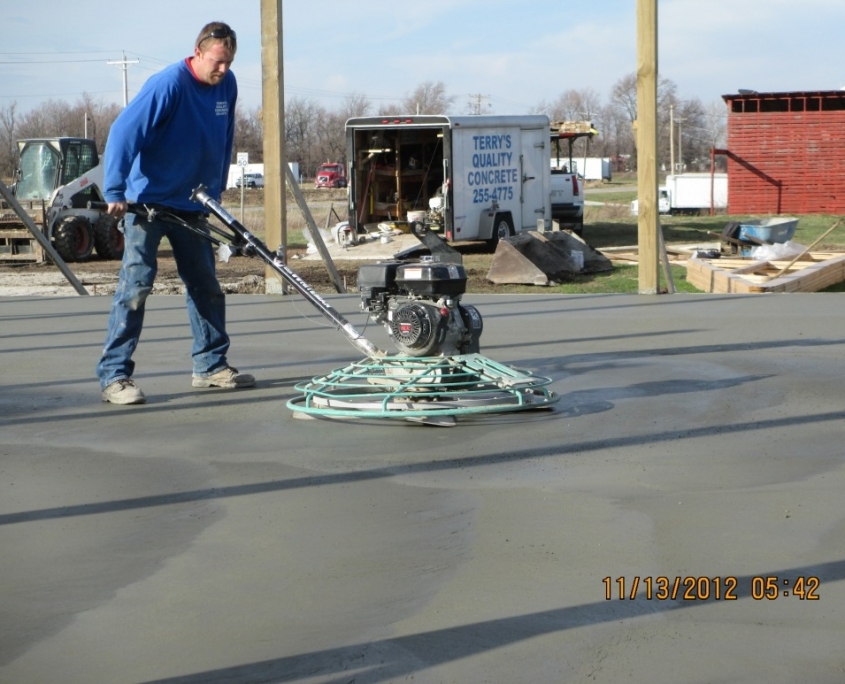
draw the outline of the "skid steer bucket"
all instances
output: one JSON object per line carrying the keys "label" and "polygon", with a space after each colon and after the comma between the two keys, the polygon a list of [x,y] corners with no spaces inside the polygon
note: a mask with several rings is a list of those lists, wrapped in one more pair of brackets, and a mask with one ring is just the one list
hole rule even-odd
{"label": "skid steer bucket", "polygon": [[497,284],[514,284],[547,285],[554,281],[558,282],[570,280],[576,275],[582,273],[593,273],[614,269],[611,262],[581,239],[566,232],[541,233],[536,231],[526,231],[499,242],[487,276],[488,281]]}

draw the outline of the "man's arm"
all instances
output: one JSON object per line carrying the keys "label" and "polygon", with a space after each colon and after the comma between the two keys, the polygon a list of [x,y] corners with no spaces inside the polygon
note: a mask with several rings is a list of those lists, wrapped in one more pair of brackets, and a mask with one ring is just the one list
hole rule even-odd
{"label": "man's arm", "polygon": [[[120,205],[126,204],[126,183],[135,160],[149,139],[156,124],[165,114],[169,98],[164,94],[159,94],[149,81],[121,113],[111,127],[104,154],[104,198],[109,205],[108,214],[118,216],[121,210]],[[125,206],[122,209],[125,214]]]}

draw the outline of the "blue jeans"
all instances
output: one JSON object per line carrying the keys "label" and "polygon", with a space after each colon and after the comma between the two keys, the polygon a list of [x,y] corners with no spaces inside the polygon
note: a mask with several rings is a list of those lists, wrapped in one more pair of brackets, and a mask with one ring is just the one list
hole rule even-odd
{"label": "blue jeans", "polygon": [[[160,220],[149,221],[130,213],[125,216],[125,250],[117,288],[113,299],[105,345],[96,370],[102,389],[117,380],[132,377],[135,365],[131,358],[140,338],[145,310],[145,302],[152,289],[157,271],[157,251],[162,238],[166,236],[170,242],[179,275],[186,287],[187,308],[193,336],[192,358],[194,375],[203,376],[211,375],[228,365],[226,357],[230,342],[225,329],[225,297],[216,278],[214,250],[211,243],[183,226]],[[190,223],[202,229],[204,221],[199,219]]]}

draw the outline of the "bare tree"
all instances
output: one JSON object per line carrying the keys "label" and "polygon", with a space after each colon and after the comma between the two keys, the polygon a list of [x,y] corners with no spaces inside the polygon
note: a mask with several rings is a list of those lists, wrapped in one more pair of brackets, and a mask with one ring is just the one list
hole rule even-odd
{"label": "bare tree", "polygon": [[71,111],[72,120],[80,127],[78,135],[82,136],[87,131],[87,137],[96,141],[99,153],[103,152],[112,125],[122,110],[120,106],[114,103],[105,103],[101,100],[95,100],[88,93],[84,93]]}
{"label": "bare tree", "polygon": [[[707,140],[709,146],[713,148],[724,148],[726,144],[727,114],[726,104],[722,101],[713,101],[704,107],[702,136]],[[718,165],[724,170],[725,160],[717,157],[716,160]]]}
{"label": "bare tree", "polygon": [[10,180],[12,179],[16,166],[16,134],[17,117],[16,112],[17,106],[17,102],[12,102],[11,104],[0,110],[0,177]]}
{"label": "bare tree", "polygon": [[316,143],[316,149],[320,157],[319,161],[342,161],[345,157],[346,148],[345,139],[345,128],[346,116],[339,112],[327,112],[315,123]]}
{"label": "bare tree", "polygon": [[[542,102],[535,107],[535,113],[541,113],[547,115],[552,122],[575,121],[588,121],[592,123],[602,111],[601,97],[598,92],[591,88],[586,88],[581,90],[571,89],[564,92],[554,101],[550,103]],[[575,140],[571,149],[573,156],[600,155],[601,149],[596,149],[591,138],[584,137]],[[568,156],[570,151],[569,145],[564,150],[562,145],[561,152]]]}
{"label": "bare tree", "polygon": [[637,75],[633,73],[625,76],[615,83],[611,91],[610,103],[621,112],[625,114],[630,123],[635,122],[637,117]]}
{"label": "bare tree", "polygon": [[287,156],[290,161],[299,161],[301,173],[305,176],[313,177],[318,165],[323,159],[325,152],[320,149],[318,127],[320,121],[326,119],[327,111],[321,106],[308,99],[295,97],[287,101],[285,109],[285,138],[287,149]]}
{"label": "bare tree", "polygon": [[419,114],[447,114],[456,98],[447,94],[445,85],[441,82],[426,81],[421,84],[401,102],[402,111],[392,113]]}
{"label": "bare tree", "polygon": [[[631,73],[622,78],[614,84],[611,93],[610,107],[615,110],[615,118],[624,116],[632,130],[623,154],[631,154],[632,161],[636,159],[636,140],[633,134],[633,124],[637,118],[637,73]],[[665,163],[668,158],[669,106],[678,102],[676,84],[668,79],[661,77],[658,79],[657,94],[658,122],[659,154],[661,160]]]}
{"label": "bare tree", "polygon": [[[613,157],[618,167],[627,159],[626,170],[635,168],[636,149],[633,128],[637,113],[637,77],[631,72],[614,84],[607,104],[603,104],[600,95],[591,88],[565,90],[552,101],[541,101],[532,112],[545,114],[553,121],[590,120],[599,136],[578,141],[573,147],[573,155],[608,156]],[[22,116],[14,103],[0,111],[0,175],[10,176],[14,171],[17,139],[66,135],[82,136],[87,128],[88,137],[95,139],[102,153],[111,127],[121,110],[117,104],[103,104],[85,93],[73,106],[61,101],[49,100]],[[288,159],[299,162],[302,174],[311,177],[323,161],[344,161],[346,153],[345,125],[348,118],[371,115],[375,107],[364,93],[352,93],[335,110],[328,110],[312,101],[296,97],[287,101],[285,111],[285,138]],[[709,148],[723,145],[725,132],[725,110],[719,103],[706,107],[697,99],[684,100],[678,96],[676,84],[662,77],[658,84],[659,161],[668,166],[670,154],[670,108],[676,120],[677,143],[687,163],[702,165],[709,161]],[[448,94],[444,82],[422,82],[400,102],[379,105],[376,115],[423,114],[448,114],[456,99]],[[251,160],[263,160],[263,123],[261,109],[236,111],[235,151],[248,151]]]}
{"label": "bare tree", "polygon": [[263,126],[262,111],[260,107],[249,110],[236,107],[235,136],[233,155],[242,152],[248,153],[250,160],[260,164],[263,160]]}
{"label": "bare tree", "polygon": [[75,136],[80,134],[84,124],[81,120],[76,120],[73,114],[73,108],[65,101],[50,99],[44,107],[44,113],[51,136]]}
{"label": "bare tree", "polygon": [[375,115],[380,116],[390,116],[403,113],[407,113],[403,104],[391,103],[389,104],[380,104]]}
{"label": "bare tree", "polygon": [[372,109],[372,105],[369,99],[362,93],[352,93],[345,98],[338,113],[344,121],[350,118],[368,116]]}
{"label": "bare tree", "polygon": [[586,88],[579,90],[571,89],[563,93],[553,102],[546,106],[546,113],[552,121],[592,121],[593,117],[602,106],[600,94],[591,88]]}

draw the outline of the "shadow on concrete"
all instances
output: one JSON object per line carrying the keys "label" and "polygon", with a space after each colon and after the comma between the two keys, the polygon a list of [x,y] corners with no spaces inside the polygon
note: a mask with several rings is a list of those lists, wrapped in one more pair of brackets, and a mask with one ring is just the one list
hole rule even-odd
{"label": "shadow on concrete", "polygon": [[[826,347],[845,344],[845,340],[838,339],[828,340],[791,339],[779,340],[671,347],[614,351],[586,352],[554,357],[534,357],[508,361],[510,365],[523,368],[530,368],[533,373],[545,376],[561,375],[566,376],[596,371],[601,368],[613,368],[617,362],[648,358],[681,356],[703,354],[738,354],[770,349]],[[579,369],[571,368],[577,364],[591,364]],[[564,344],[575,344],[575,340],[560,342]]]}
{"label": "shadow on concrete", "polygon": [[[788,568],[736,577],[736,590],[730,593],[736,599],[672,600],[647,599],[642,594],[634,600],[613,598],[603,601],[450,627],[373,642],[368,642],[248,664],[156,680],[145,684],[206,684],[214,682],[249,681],[294,682],[301,679],[312,681],[315,676],[324,677],[326,682],[368,684],[390,681],[433,667],[510,645],[525,640],[591,625],[636,618],[720,603],[729,605],[735,600],[760,599],[761,578],[776,577],[779,582],[788,577],[791,587],[797,577],[817,577],[821,585],[845,579],[845,559],[825,563]],[[791,595],[777,600],[803,600]]]}
{"label": "shadow on concrete", "polygon": [[306,488],[377,480],[423,473],[441,472],[475,467],[576,454],[581,455],[601,450],[698,438],[768,430],[794,426],[826,423],[845,420],[845,410],[831,412],[744,422],[731,425],[708,426],[665,431],[649,435],[622,436],[564,444],[542,446],[522,450],[390,466],[365,470],[316,475],[290,479],[205,489],[101,502],[10,513],[0,515],[0,526],[47,520],[164,506],[210,499],[218,499]]}

